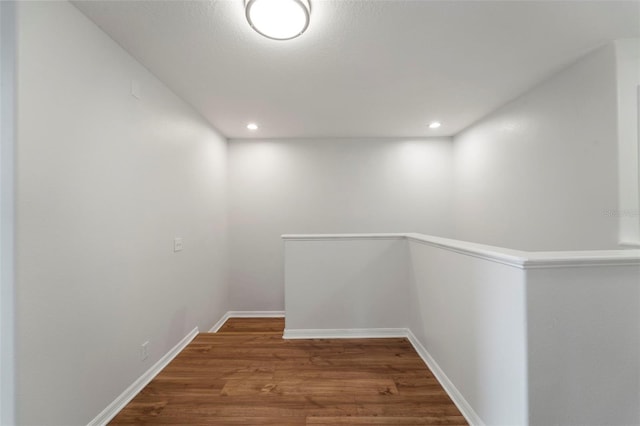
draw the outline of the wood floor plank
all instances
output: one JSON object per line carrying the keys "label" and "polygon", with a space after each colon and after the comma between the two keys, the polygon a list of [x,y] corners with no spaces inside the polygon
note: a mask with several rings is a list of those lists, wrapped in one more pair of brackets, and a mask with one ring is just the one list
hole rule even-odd
{"label": "wood floor plank", "polygon": [[284,318],[233,318],[223,325],[218,333],[201,333],[111,421],[115,425],[151,424],[164,425],[279,425],[285,426],[321,425],[463,425],[467,424],[456,407],[406,339],[402,338],[380,339],[332,339],[282,340]]}
{"label": "wood floor plank", "polygon": [[448,418],[444,418],[439,416],[433,417],[390,417],[360,416],[352,417],[308,417],[306,421],[306,425],[321,426],[346,425],[397,426],[406,425],[404,426],[431,425],[465,425],[467,424],[462,416],[456,416]]}
{"label": "wood floor plank", "polygon": [[269,318],[267,322],[265,318],[229,318],[218,331],[218,333],[252,332],[265,333],[278,333],[281,335],[284,328],[285,318]]}

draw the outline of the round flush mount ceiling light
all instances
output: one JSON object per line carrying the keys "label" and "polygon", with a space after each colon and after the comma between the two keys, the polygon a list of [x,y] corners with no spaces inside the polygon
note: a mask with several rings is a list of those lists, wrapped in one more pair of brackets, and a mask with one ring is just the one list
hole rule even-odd
{"label": "round flush mount ceiling light", "polygon": [[265,37],[276,40],[288,40],[299,36],[306,30],[309,24],[310,16],[310,5],[309,0],[245,0],[245,11],[247,20],[253,29]]}
{"label": "round flush mount ceiling light", "polygon": [[254,131],[258,129],[258,125],[255,123],[250,123],[246,126],[248,130]]}
{"label": "round flush mount ceiling light", "polygon": [[440,127],[441,125],[441,123],[436,121],[429,123],[429,128],[432,129],[436,129]]}

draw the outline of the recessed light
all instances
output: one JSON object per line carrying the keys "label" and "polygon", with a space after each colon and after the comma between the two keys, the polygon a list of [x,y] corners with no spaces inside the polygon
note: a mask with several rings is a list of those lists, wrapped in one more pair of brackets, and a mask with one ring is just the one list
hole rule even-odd
{"label": "recessed light", "polygon": [[248,130],[254,131],[258,129],[258,125],[255,123],[250,123],[246,126]]}
{"label": "recessed light", "polygon": [[432,129],[436,129],[440,127],[441,125],[441,123],[436,121],[429,123],[429,128]]}

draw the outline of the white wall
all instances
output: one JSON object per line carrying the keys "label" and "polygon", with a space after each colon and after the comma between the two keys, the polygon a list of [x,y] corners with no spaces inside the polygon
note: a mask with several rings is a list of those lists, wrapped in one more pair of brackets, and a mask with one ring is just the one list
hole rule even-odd
{"label": "white wall", "polygon": [[408,288],[409,270],[406,239],[395,236],[368,237],[349,237],[304,240],[304,238],[285,239],[285,284],[286,336],[294,330],[306,330],[314,328],[339,330],[350,329],[375,329],[404,328],[408,327]]}
{"label": "white wall", "polygon": [[516,267],[475,257],[415,241],[410,241],[412,279],[409,294],[411,318],[409,327],[471,408],[477,417],[486,425],[503,425],[507,426],[527,424],[528,411],[527,394],[525,284],[524,271]]}
{"label": "white wall", "polygon": [[377,139],[239,140],[229,142],[230,218],[231,305],[234,310],[282,310],[284,304],[282,234],[295,233],[331,233],[416,231],[444,236],[450,232],[451,158],[451,140],[442,138],[407,140]]}
{"label": "white wall", "polygon": [[636,266],[613,266],[536,269],[527,272],[527,318],[529,357],[530,425],[640,425],[640,267]]}
{"label": "white wall", "polygon": [[469,128],[454,138],[455,190],[455,238],[526,250],[574,250],[615,248],[618,243],[618,218],[607,213],[618,208],[618,195],[616,89],[616,71],[613,45],[609,45],[588,55]]}
{"label": "white wall", "polygon": [[14,378],[15,356],[15,312],[14,308],[15,294],[15,249],[14,220],[15,196],[14,192],[15,178],[15,103],[16,29],[15,2],[0,2],[0,379],[0,425],[14,425],[15,407],[15,382]]}
{"label": "white wall", "polygon": [[638,130],[640,123],[640,39],[617,40],[615,44],[616,53],[618,117],[619,159],[619,210],[612,215],[620,220],[619,238],[621,242],[640,246],[640,170],[639,166],[640,158],[640,141]]}
{"label": "white wall", "polygon": [[[164,354],[196,326],[205,331],[227,310],[226,163],[226,141],[205,121],[68,2],[23,2],[19,3],[18,86],[17,209],[17,349],[18,423],[23,424],[75,425],[88,423]],[[130,95],[131,80],[140,82],[141,100]],[[173,237],[184,237],[184,251],[173,253]],[[149,340],[149,359],[140,361],[140,345]]]}

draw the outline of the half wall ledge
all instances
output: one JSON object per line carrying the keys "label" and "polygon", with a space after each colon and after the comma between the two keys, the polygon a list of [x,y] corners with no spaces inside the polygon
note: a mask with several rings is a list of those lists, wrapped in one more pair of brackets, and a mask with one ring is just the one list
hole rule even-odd
{"label": "half wall ledge", "polygon": [[285,338],[360,337],[406,335],[471,425],[501,425],[598,424],[620,425],[640,424],[640,268],[640,250],[566,251],[527,252],[413,233],[284,235]]}
{"label": "half wall ledge", "polygon": [[471,256],[523,269],[536,268],[563,267],[621,265],[640,265],[640,249],[598,250],[572,251],[525,251],[475,243],[415,233],[364,233],[362,234],[285,234],[280,237],[285,241],[332,241],[365,240],[391,240],[396,239],[412,241]]}

